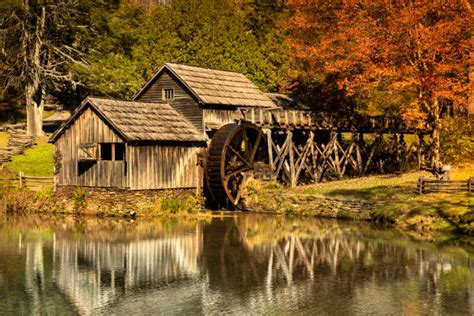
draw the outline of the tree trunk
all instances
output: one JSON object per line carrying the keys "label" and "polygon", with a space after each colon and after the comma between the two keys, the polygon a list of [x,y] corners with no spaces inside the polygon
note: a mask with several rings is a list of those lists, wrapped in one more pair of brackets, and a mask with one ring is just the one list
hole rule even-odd
{"label": "tree trunk", "polygon": [[431,168],[437,172],[441,171],[442,164],[440,156],[440,133],[441,129],[440,118],[440,108],[439,103],[437,99],[435,99],[430,115],[431,117],[431,125],[432,129],[431,134],[431,145],[430,143],[431,151]]}
{"label": "tree trunk", "polygon": [[[26,41],[24,44],[25,56],[31,55],[31,81],[26,84],[25,90],[27,121],[27,135],[40,136],[44,134],[42,130],[45,94],[44,87],[41,81],[41,66],[42,62],[41,57],[41,50],[42,46],[41,41],[44,33],[46,16],[46,10],[45,6],[41,6],[41,13],[36,22],[36,29],[33,38],[33,43]],[[30,10],[27,0],[25,3],[25,8],[28,12]],[[33,44],[33,52],[29,54],[29,45]],[[26,30],[25,36],[27,39],[31,37]]]}
{"label": "tree trunk", "polygon": [[42,129],[44,108],[43,94],[40,88],[35,88],[35,85],[27,85],[25,91],[26,103],[27,125],[27,134],[34,136],[40,136],[44,134]]}

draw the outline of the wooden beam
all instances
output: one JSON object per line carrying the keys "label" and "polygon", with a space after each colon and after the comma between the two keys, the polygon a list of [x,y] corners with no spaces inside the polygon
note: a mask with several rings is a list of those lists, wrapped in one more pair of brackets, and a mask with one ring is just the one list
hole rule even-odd
{"label": "wooden beam", "polygon": [[291,130],[288,130],[287,132],[289,143],[289,156],[290,176],[290,186],[292,187],[296,186],[296,171],[295,166],[294,151],[293,138],[293,134]]}
{"label": "wooden beam", "polygon": [[275,166],[273,156],[273,148],[274,146],[272,136],[272,131],[269,129],[265,129],[264,132],[266,136],[267,146],[267,150],[268,154],[271,177],[271,179],[274,179],[275,175],[274,173],[275,169]]}

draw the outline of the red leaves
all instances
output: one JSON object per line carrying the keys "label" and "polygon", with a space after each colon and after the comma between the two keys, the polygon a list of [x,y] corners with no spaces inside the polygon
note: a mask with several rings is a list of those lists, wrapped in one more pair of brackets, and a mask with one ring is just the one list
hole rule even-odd
{"label": "red leaves", "polygon": [[[361,95],[382,85],[393,93],[410,94],[412,101],[409,106],[399,106],[407,119],[414,117],[420,120],[420,114],[427,110],[419,105],[423,102],[434,102],[439,98],[449,99],[455,105],[467,105],[468,68],[470,60],[469,53],[472,28],[470,24],[472,13],[463,0],[441,1],[406,0],[346,0],[333,2],[304,0],[289,0],[290,7],[294,14],[287,26],[290,32],[289,44],[294,50],[296,59],[302,60],[305,67],[302,72],[307,74],[322,73],[335,75],[338,85],[344,88],[349,94]],[[312,77],[304,80],[312,81]]]}

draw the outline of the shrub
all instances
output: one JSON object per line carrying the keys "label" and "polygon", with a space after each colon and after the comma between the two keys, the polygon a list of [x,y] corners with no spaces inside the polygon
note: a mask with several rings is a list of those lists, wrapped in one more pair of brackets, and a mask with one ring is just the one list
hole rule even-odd
{"label": "shrub", "polygon": [[446,163],[456,164],[473,159],[474,147],[474,124],[469,120],[458,118],[447,118],[442,120],[442,125],[440,137],[441,147],[441,153],[443,162]]}
{"label": "shrub", "polygon": [[198,212],[201,208],[201,204],[200,200],[196,197],[192,196],[188,196],[187,198],[178,197],[162,196],[155,205],[153,209],[156,212],[160,214],[170,214],[187,213],[189,214]]}
{"label": "shrub", "polygon": [[44,211],[51,207],[51,197],[47,195],[43,194],[38,194],[34,192],[22,189],[13,189],[1,192],[0,195],[1,200],[0,207],[0,213],[7,215],[20,215],[29,213],[33,212]]}
{"label": "shrub", "polygon": [[76,188],[72,193],[72,200],[74,201],[74,205],[76,210],[80,209],[83,205],[85,201],[85,194],[84,190],[80,188]]}

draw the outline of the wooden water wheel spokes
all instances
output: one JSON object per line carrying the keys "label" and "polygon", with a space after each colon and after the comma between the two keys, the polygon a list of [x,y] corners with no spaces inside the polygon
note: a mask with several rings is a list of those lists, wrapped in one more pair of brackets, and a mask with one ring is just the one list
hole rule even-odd
{"label": "wooden water wheel spokes", "polygon": [[213,137],[209,149],[209,156],[207,172],[207,182],[213,196],[217,203],[221,205],[228,205],[229,203],[235,207],[240,207],[241,198],[243,193],[248,176],[254,169],[257,153],[261,145],[262,135],[261,129],[249,123],[229,124],[221,128]]}

